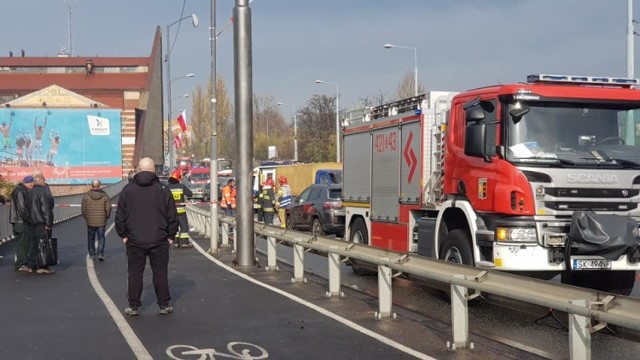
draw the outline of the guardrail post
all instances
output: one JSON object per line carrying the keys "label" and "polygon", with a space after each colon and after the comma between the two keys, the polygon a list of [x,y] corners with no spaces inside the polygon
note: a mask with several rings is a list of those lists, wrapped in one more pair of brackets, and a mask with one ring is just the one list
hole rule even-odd
{"label": "guardrail post", "polygon": [[[463,286],[451,284],[451,303],[452,323],[453,343],[447,341],[447,347],[453,350],[470,347],[473,348],[473,344],[469,344],[468,306],[467,295],[468,289]],[[453,277],[464,279],[464,275],[458,274]]]}
{"label": "guardrail post", "polygon": [[[379,311],[375,313],[375,317],[379,319],[392,317],[396,315],[391,313],[392,305],[392,269],[386,266],[382,265],[378,265],[378,281],[379,303]],[[389,258],[384,258],[380,260],[389,262]]]}
{"label": "guardrail post", "polygon": [[271,236],[267,237],[267,265],[266,270],[278,270],[277,263],[276,237],[269,237]]}
{"label": "guardrail post", "polygon": [[[334,253],[330,250],[327,257],[328,259],[329,286],[329,290],[325,293],[327,297],[336,296],[342,296],[345,294],[340,291],[341,284],[340,271],[340,255]],[[330,249],[337,249],[337,246],[330,246]]]}
{"label": "guardrail post", "polygon": [[[591,360],[591,318],[569,313],[570,359],[576,359]],[[579,306],[588,307],[590,306],[586,300],[574,300],[569,302]]]}
{"label": "guardrail post", "polygon": [[304,275],[304,256],[305,250],[303,246],[294,243],[293,249],[294,265],[294,277],[290,280],[293,282],[305,282]]}
{"label": "guardrail post", "polygon": [[229,233],[230,227],[228,223],[226,222],[222,222],[222,247],[228,247],[229,245]]}

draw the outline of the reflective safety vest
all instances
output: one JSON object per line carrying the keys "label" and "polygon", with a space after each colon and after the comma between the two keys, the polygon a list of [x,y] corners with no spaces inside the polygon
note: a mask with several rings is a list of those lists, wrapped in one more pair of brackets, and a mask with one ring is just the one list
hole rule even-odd
{"label": "reflective safety vest", "polygon": [[168,184],[167,186],[171,192],[176,206],[177,214],[186,214],[186,200],[184,192],[184,185],[177,183],[179,184]]}
{"label": "reflective safety vest", "polygon": [[283,184],[278,191],[278,195],[277,197],[278,199],[276,205],[279,208],[283,208],[288,206],[291,205],[292,201],[291,188],[288,184]]}
{"label": "reflective safety vest", "polygon": [[275,213],[275,201],[273,191],[269,185],[263,185],[262,191],[259,195],[258,200],[258,204],[262,211],[266,213]]}
{"label": "reflective safety vest", "polygon": [[226,209],[229,207],[232,209],[236,209],[236,188],[228,185],[222,189],[222,193],[221,208]]}

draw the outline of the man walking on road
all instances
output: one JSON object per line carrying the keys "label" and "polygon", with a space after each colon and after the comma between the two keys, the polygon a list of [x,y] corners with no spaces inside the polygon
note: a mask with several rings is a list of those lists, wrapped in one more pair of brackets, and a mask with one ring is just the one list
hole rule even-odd
{"label": "man walking on road", "polygon": [[101,182],[97,179],[92,181],[91,188],[88,192],[84,194],[81,204],[81,212],[87,223],[88,247],[88,256],[93,260],[96,255],[95,240],[97,234],[98,244],[98,249],[97,253],[99,261],[104,261],[105,235],[105,228],[111,213],[111,198],[101,188]]}
{"label": "man walking on road", "polygon": [[148,256],[153,275],[153,282],[158,304],[160,308],[160,314],[166,315],[173,311],[170,301],[168,278],[169,249],[173,242],[178,229],[178,224],[176,208],[172,195],[169,189],[160,184],[158,177],[154,172],[155,164],[151,158],[142,158],[138,165],[139,172],[134,176],[133,181],[124,187],[119,197],[115,221],[117,232],[125,244],[128,264],[128,292],[127,296],[129,305],[125,310],[125,314],[132,316],[138,315],[143,287],[143,274]]}
{"label": "man walking on road", "polygon": [[30,219],[31,223],[30,230],[30,244],[28,256],[28,261],[30,270],[39,274],[52,274],[56,272],[48,267],[39,263],[38,256],[38,245],[39,239],[50,236],[52,230],[54,217],[52,205],[54,201],[49,190],[47,189],[44,176],[39,173],[33,176],[35,184],[30,191]]}
{"label": "man walking on road", "polygon": [[28,255],[30,244],[30,198],[29,191],[33,188],[34,180],[32,176],[26,176],[14,189],[11,194],[10,221],[13,226],[13,233],[16,239],[16,252],[15,269],[19,271],[29,271],[28,260]]}

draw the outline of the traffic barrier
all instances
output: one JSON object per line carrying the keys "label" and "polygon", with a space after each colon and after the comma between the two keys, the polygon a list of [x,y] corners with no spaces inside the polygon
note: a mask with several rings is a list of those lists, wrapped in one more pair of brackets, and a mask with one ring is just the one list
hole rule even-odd
{"label": "traffic barrier", "polygon": [[[328,254],[329,288],[325,295],[341,297],[339,262],[352,259],[376,265],[378,269],[378,296],[379,308],[375,315],[378,319],[396,317],[392,310],[392,278],[402,273],[415,277],[449,284],[451,288],[452,340],[446,343],[451,350],[474,347],[469,340],[468,302],[484,293],[488,293],[569,313],[569,346],[571,359],[589,359],[591,352],[591,334],[611,324],[640,331],[640,299],[633,298],[516,275],[446,262],[412,254],[406,254],[328,238],[256,223],[254,228],[255,234],[267,237],[267,270],[276,270],[276,240],[293,246],[294,282],[304,282],[304,252],[309,249]],[[187,214],[196,231],[208,236],[210,217],[209,211],[188,204]],[[225,226],[233,225],[235,221],[232,217],[220,216],[219,220]],[[597,323],[592,325],[592,319]]]}

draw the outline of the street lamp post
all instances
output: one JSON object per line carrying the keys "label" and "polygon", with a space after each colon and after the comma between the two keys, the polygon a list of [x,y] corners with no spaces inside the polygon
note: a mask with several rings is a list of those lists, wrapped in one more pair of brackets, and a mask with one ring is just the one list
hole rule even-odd
{"label": "street lamp post", "polygon": [[186,98],[191,97],[189,96],[191,95],[186,93],[182,95],[171,99],[171,103],[172,102],[181,98]]}
{"label": "street lamp post", "polygon": [[321,83],[328,84],[336,86],[336,162],[340,163],[341,158],[340,153],[340,132],[339,109],[339,84],[337,83],[329,82],[321,80],[315,80],[315,83],[319,84]]}
{"label": "street lamp post", "polygon": [[276,103],[281,106],[285,105],[287,106],[291,106],[293,110],[294,124],[294,161],[297,162],[298,160],[298,149],[297,128],[297,111],[295,105],[281,102]]}
{"label": "street lamp post", "polygon": [[[197,28],[199,23],[198,18],[194,13],[192,15],[181,18],[171,23],[166,26],[166,48],[165,52],[166,72],[168,81],[167,84],[167,106],[168,110],[167,114],[169,115],[167,121],[168,121],[169,135],[168,144],[170,148],[169,163],[169,167],[171,167],[174,161],[173,157],[174,153],[174,148],[171,141],[172,141],[171,137],[172,133],[171,128],[171,84],[172,82],[170,69],[171,71],[170,61],[171,57],[170,38],[170,27],[182,21],[187,19],[191,19],[193,27]],[[193,77],[193,74],[188,74],[188,75],[173,80],[175,80],[185,77]]]}
{"label": "street lamp post", "polygon": [[392,44],[386,43],[388,44],[384,44],[384,48],[388,49],[391,48],[409,49],[414,51],[414,96],[418,96],[418,73],[417,52],[417,48],[413,47],[400,46]]}

